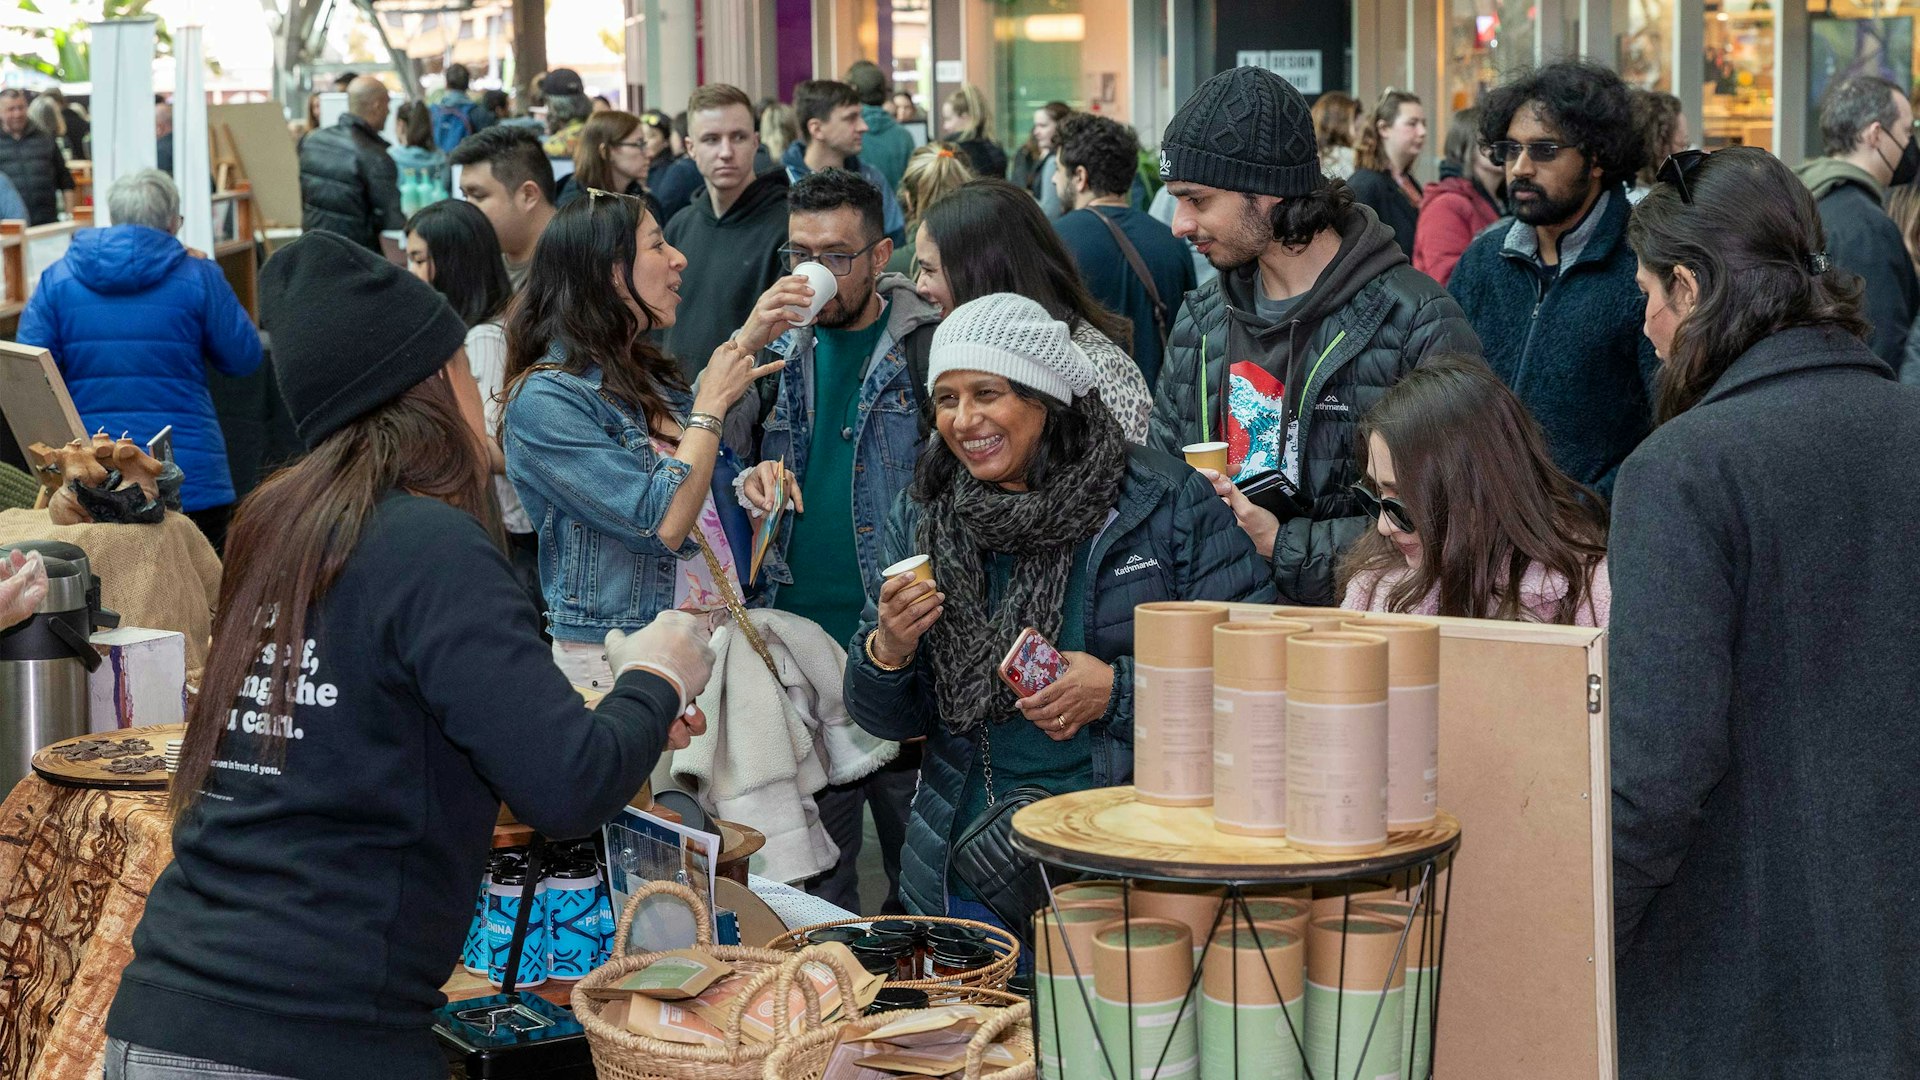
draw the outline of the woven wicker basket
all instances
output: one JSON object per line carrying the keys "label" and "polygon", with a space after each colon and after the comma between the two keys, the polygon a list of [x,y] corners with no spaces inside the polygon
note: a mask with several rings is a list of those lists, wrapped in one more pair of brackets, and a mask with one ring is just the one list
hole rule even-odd
{"label": "woven wicker basket", "polygon": [[956,925],[973,929],[985,935],[989,946],[998,958],[988,965],[947,977],[905,981],[888,980],[887,987],[925,990],[929,991],[953,987],[977,987],[994,990],[1005,990],[1008,980],[1015,972],[1021,949],[1020,940],[1006,930],[978,921],[941,917],[873,916],[822,923],[790,930],[768,942],[767,949],[792,952],[805,946],[807,933],[825,928],[847,926],[866,926],[876,921],[902,918],[919,923]]}
{"label": "woven wicker basket", "polygon": [[[968,1048],[965,1080],[1034,1080],[1037,1069],[1032,1059],[1035,1051],[1029,1004],[1015,995],[964,987],[939,989],[936,1004],[968,1003],[999,1006],[975,1034]],[[765,1059],[760,1080],[820,1080],[836,1046],[846,1034],[868,1032],[912,1014],[908,1011],[894,1011],[855,1019],[832,1030],[815,1031],[782,1045]],[[1029,1059],[1025,1063],[996,1072],[983,1074],[981,1056],[995,1041],[1003,1041]]]}
{"label": "woven wicker basket", "polygon": [[[712,944],[712,924],[706,906],[691,889],[675,883],[655,882],[638,889],[627,903],[617,925],[613,959],[575,984],[570,1003],[586,1034],[597,1074],[603,1080],[758,1080],[773,1045],[755,1042],[741,1031],[747,1004],[767,986],[773,986],[774,1031],[785,1031],[789,1022],[788,1004],[793,988],[799,987],[805,1003],[805,1035],[833,1035],[844,1021],[822,1024],[819,1002],[809,980],[798,977],[802,964],[816,959],[832,971],[844,1002],[852,1002],[855,983],[845,968],[827,950],[807,949],[798,953]],[[606,1003],[597,993],[657,961],[664,953],[624,953],[638,905],[648,896],[673,895],[691,909],[696,925],[696,946],[752,977],[724,1026],[725,1046],[711,1047],[668,1042],[633,1033],[607,1022],[600,1014]]]}

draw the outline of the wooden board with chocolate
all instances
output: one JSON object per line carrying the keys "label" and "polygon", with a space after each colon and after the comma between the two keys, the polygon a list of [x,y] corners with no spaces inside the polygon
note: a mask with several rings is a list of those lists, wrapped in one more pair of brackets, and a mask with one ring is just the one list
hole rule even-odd
{"label": "wooden board with chocolate", "polygon": [[50,782],[70,786],[130,790],[165,790],[169,783],[164,760],[168,740],[185,738],[185,723],[128,728],[113,732],[78,737],[51,744],[34,753],[31,764],[35,772]]}

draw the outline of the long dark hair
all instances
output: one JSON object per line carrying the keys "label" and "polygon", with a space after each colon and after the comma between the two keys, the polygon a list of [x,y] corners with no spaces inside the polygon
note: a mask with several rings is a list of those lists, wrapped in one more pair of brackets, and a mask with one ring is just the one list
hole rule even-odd
{"label": "long dark hair", "polygon": [[[1072,107],[1061,101],[1048,101],[1041,108],[1049,115],[1056,125],[1053,150],[1057,151],[1060,139],[1057,126],[1074,113]],[[1044,151],[1039,147],[1035,133],[1031,130],[1021,149],[1027,160],[1036,166],[1048,151]]]}
{"label": "long dark hair", "polygon": [[[1009,380],[1009,385],[1018,397],[1041,404],[1046,411],[1041,435],[1028,462],[1024,480],[1030,492],[1044,491],[1054,464],[1083,458],[1093,445],[1094,425],[1089,414],[1092,409],[1105,410],[1097,389],[1092,389],[1074,404],[1064,403],[1018,382]],[[924,505],[933,501],[950,489],[959,472],[965,469],[941,437],[933,437],[916,462],[911,498]]]}
{"label": "long dark hair", "polygon": [[1130,321],[1104,308],[1086,289],[1076,265],[1032,196],[1016,185],[996,177],[970,181],[926,209],[922,221],[935,243],[956,306],[993,293],[1015,293],[1034,300],[1073,331],[1088,324],[1117,344],[1130,345],[1133,333]]}
{"label": "long dark hair", "polygon": [[[500,540],[484,458],[444,375],[436,373],[389,403],[346,425],[294,464],[275,473],[240,503],[228,535],[220,593],[200,692],[191,709],[171,812],[178,823],[195,803],[225,738],[236,699],[260,662],[268,664],[267,686],[250,695],[260,717],[288,717],[294,710],[309,615],[334,586],[381,499],[395,488],[441,500],[475,516]],[[256,761],[278,763],[284,760],[286,729],[272,723]]]}
{"label": "long dark hair", "polygon": [[433,287],[445,297],[467,326],[472,327],[502,317],[513,295],[495,230],[486,215],[466,201],[444,199],[418,210],[406,224],[407,235],[419,235],[425,242],[434,267]]}
{"label": "long dark hair", "polygon": [[[1370,457],[1370,436],[1379,433],[1390,451],[1397,490],[1416,524],[1423,547],[1422,563],[1387,592],[1386,608],[1409,613],[1437,589],[1440,615],[1517,621],[1526,619],[1520,587],[1531,565],[1560,574],[1568,584],[1551,621],[1570,625],[1590,598],[1593,567],[1605,554],[1607,526],[1605,503],[1597,494],[1573,481],[1554,464],[1538,424],[1503,381],[1475,356],[1440,356],[1403,377],[1364,418],[1359,428],[1357,454],[1363,473]],[[1404,557],[1390,541],[1370,527],[1343,557],[1339,571],[1341,589],[1362,572],[1381,573],[1405,567]]]}
{"label": "long dark hair", "polygon": [[[506,329],[508,348],[506,400],[516,395],[529,372],[551,366],[577,375],[593,364],[601,366],[603,391],[655,424],[671,415],[663,391],[688,388],[679,368],[647,336],[660,320],[632,287],[631,270],[637,254],[637,232],[651,213],[650,203],[636,196],[587,194],[556,213],[536,245],[524,291],[512,308]],[[550,347],[557,344],[565,351],[564,360],[556,366],[545,361]]]}
{"label": "long dark hair", "polygon": [[1661,371],[1656,416],[1662,423],[1694,406],[1736,359],[1766,337],[1795,326],[1833,325],[1864,339],[1871,331],[1860,310],[1862,284],[1858,277],[1835,262],[1825,273],[1813,273],[1813,255],[1827,250],[1822,223],[1808,189],[1775,156],[1758,148],[1732,147],[1709,154],[1685,173],[1686,198],[1673,183],[1657,183],[1629,217],[1628,241],[1642,264],[1671,291],[1676,285],[1675,267],[1684,265],[1694,274],[1699,292],[1695,307],[1679,321]]}
{"label": "long dark hair", "polygon": [[1356,167],[1390,173],[1393,167],[1385,152],[1384,141],[1378,129],[1381,124],[1396,123],[1401,107],[1407,104],[1423,104],[1418,96],[1408,92],[1389,89],[1383,95],[1372,112],[1361,124],[1357,133]]}

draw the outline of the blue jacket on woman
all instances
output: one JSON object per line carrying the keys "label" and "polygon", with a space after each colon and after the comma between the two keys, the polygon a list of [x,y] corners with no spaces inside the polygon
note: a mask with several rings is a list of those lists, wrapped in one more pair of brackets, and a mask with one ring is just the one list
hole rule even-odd
{"label": "blue jacket on woman", "polygon": [[146,226],[128,224],[76,232],[66,255],[46,270],[19,321],[17,341],[50,350],[86,427],[144,443],[170,424],[175,457],[183,473],[182,506],[189,512],[230,504],[235,498],[224,437],[208,390],[207,365],[234,378],[252,374],[263,362],[260,336],[215,261],[192,257],[174,235]]}
{"label": "blue jacket on woman", "polygon": [[[1113,693],[1106,714],[1088,726],[1092,742],[1092,787],[1127,784],[1133,772],[1133,618],[1137,604],[1173,600],[1271,602],[1276,595],[1268,567],[1205,478],[1181,461],[1156,451],[1130,446],[1126,473],[1116,505],[1088,555],[1093,572],[1084,621],[1087,652],[1114,667]],[[901,859],[900,889],[904,904],[916,915],[943,915],[946,911],[949,840],[956,828],[954,818],[975,753],[976,739],[951,733],[938,715],[931,673],[919,655],[899,672],[882,671],[867,655],[863,644],[878,625],[877,606],[870,602],[849,654],[845,698],[854,720],[869,733],[895,741],[926,736],[925,754]],[[908,493],[901,495],[888,520],[884,557],[889,564],[914,554],[921,506]]]}
{"label": "blue jacket on woman", "polygon": [[[552,367],[532,372],[506,406],[504,450],[507,474],[537,531],[540,581],[555,640],[599,643],[610,629],[636,630],[674,605],[679,560],[702,558],[695,532],[671,549],[658,537],[657,528],[691,469],[685,462],[656,453],[643,417],[602,397],[600,366],[591,364],[580,376]],[[669,390],[663,394],[670,409],[684,417],[692,404],[688,393]],[[566,354],[556,344],[545,360],[558,365]]]}

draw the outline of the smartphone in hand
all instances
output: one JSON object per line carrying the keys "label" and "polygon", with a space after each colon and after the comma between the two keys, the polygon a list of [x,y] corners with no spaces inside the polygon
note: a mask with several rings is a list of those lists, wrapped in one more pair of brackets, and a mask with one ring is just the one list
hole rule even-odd
{"label": "smartphone in hand", "polygon": [[1029,626],[1019,634],[997,670],[1001,678],[1021,698],[1037,693],[1056,680],[1068,664],[1057,648],[1035,629]]}

